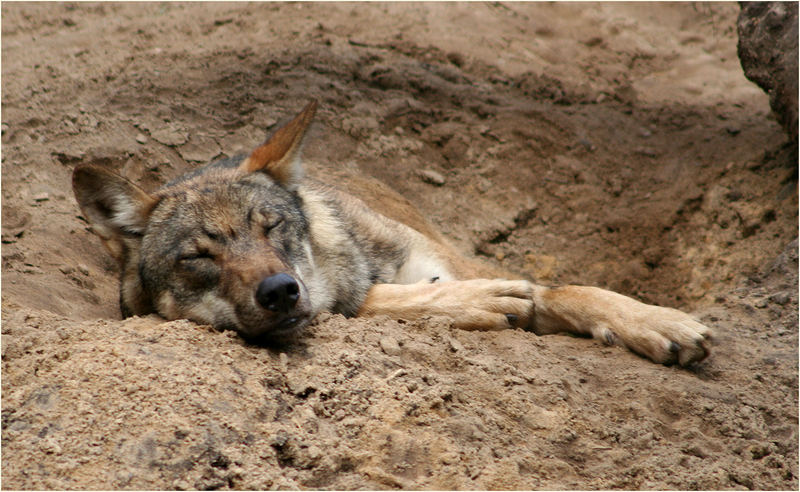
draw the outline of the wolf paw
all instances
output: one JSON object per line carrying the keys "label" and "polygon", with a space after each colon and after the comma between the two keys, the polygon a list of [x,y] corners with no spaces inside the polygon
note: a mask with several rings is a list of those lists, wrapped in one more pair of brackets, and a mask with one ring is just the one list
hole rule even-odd
{"label": "wolf paw", "polygon": [[608,319],[595,325],[591,330],[593,337],[611,345],[621,345],[658,363],[667,364],[677,363],[684,367],[705,359],[710,353],[709,343],[712,333],[711,329],[696,320],[684,312],[674,309],[643,304],[631,299],[636,304],[628,307],[621,316]]}

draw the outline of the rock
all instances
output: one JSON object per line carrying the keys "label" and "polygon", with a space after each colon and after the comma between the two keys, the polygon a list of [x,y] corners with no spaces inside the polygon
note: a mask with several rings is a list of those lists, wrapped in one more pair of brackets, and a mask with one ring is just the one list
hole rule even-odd
{"label": "rock", "polygon": [[60,444],[54,439],[50,437],[43,439],[40,443],[41,449],[47,454],[53,454],[60,455],[62,452],[62,448]]}
{"label": "rock", "polygon": [[364,117],[349,117],[345,118],[341,121],[342,129],[352,137],[358,139],[365,138],[377,131],[380,125],[377,119],[370,116]]}
{"label": "rock", "polygon": [[516,376],[506,376],[503,381],[503,385],[506,386],[522,385],[526,382],[521,378]]}
{"label": "rock", "polygon": [[386,379],[387,382],[407,374],[406,370],[401,368],[397,370],[388,376]]}
{"label": "rock", "polygon": [[28,224],[31,218],[31,215],[15,206],[4,203],[2,209],[2,229],[6,232],[11,232],[15,233],[25,228]]}
{"label": "rock", "polygon": [[769,299],[772,302],[782,306],[788,303],[791,299],[791,295],[789,291],[781,291],[770,296]]}
{"label": "rock", "polygon": [[644,147],[640,147],[636,149],[635,148],[634,152],[640,155],[653,158],[658,156],[658,154],[656,150],[652,148]]}
{"label": "rock", "polygon": [[147,141],[147,137],[143,134],[139,133],[136,137],[136,141],[141,144],[145,144]]}
{"label": "rock", "polygon": [[389,337],[382,337],[379,342],[381,348],[384,353],[391,356],[395,356],[400,354],[402,349],[396,339]]}
{"label": "rock", "polygon": [[465,63],[465,57],[461,53],[455,52],[448,52],[446,57],[452,64],[458,67],[463,67]]}
{"label": "rock", "polygon": [[798,4],[794,2],[742,2],[737,24],[739,38],[738,47],[738,55],[746,77],[764,90],[769,96],[771,108],[791,140],[797,144],[798,131]]}
{"label": "rock", "polygon": [[447,336],[446,339],[452,352],[461,352],[465,351],[463,346],[459,341],[452,337]]}
{"label": "rock", "polygon": [[184,144],[188,141],[188,132],[177,125],[170,124],[152,132],[151,134],[152,138],[160,143],[172,147]]}
{"label": "rock", "polygon": [[764,273],[765,278],[771,277],[785,279],[796,279],[798,270],[798,239],[796,238],[787,244],[783,251],[773,260]]}
{"label": "rock", "polygon": [[[578,141],[580,145],[582,145],[587,151],[592,152],[596,150],[596,146],[589,140],[585,138],[580,138]],[[603,102],[601,101],[597,100],[599,101],[597,102]]]}
{"label": "rock", "polygon": [[761,229],[762,224],[768,223],[774,220],[775,214],[774,210],[768,207],[762,207],[746,201],[738,201],[730,203],[730,208],[735,212],[739,219],[743,237],[750,237]]}
{"label": "rock", "polygon": [[655,267],[661,264],[663,260],[668,253],[665,249],[665,245],[654,245],[642,251],[642,258],[646,264],[652,267]]}
{"label": "rock", "polygon": [[436,186],[441,186],[445,184],[445,178],[439,173],[435,171],[429,169],[419,170],[419,176],[423,181]]}
{"label": "rock", "polygon": [[594,36],[579,42],[588,47],[593,47],[600,46],[604,41],[602,37],[598,36]]}
{"label": "rock", "polygon": [[212,138],[197,136],[192,136],[186,144],[179,149],[180,156],[187,161],[203,163],[209,162],[219,155],[220,151],[219,145]]}

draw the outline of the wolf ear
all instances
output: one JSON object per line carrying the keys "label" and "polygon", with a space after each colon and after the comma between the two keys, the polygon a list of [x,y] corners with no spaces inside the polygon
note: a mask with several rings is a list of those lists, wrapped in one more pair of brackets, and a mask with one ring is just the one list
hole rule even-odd
{"label": "wolf ear", "polygon": [[290,188],[296,187],[302,177],[301,150],[304,137],[316,111],[318,105],[316,100],[312,100],[294,119],[279,129],[263,144],[254,150],[250,156],[242,162],[239,169],[248,173],[258,171],[264,171],[274,178],[277,182]]}
{"label": "wolf ear", "polygon": [[122,260],[124,240],[140,237],[143,232],[149,216],[157,200],[130,181],[104,168],[91,165],[85,165],[74,168],[72,180],[74,193],[83,214],[92,225],[93,230],[101,237],[111,253],[117,260]]}

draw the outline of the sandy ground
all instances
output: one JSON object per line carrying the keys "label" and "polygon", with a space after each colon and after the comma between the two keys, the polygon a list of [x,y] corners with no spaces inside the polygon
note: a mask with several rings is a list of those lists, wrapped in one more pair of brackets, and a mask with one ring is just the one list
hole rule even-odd
{"label": "sandy ground", "polygon": [[[453,488],[798,489],[797,155],[768,111],[767,97],[743,77],[736,55],[736,4],[129,4],[2,4],[2,488],[7,489]],[[313,96],[322,104],[306,156],[318,176],[357,171],[381,180],[410,199],[463,251],[548,284],[577,283],[607,287],[644,300],[690,311],[717,331],[713,355],[692,370],[661,366],[591,340],[514,331],[489,333],[454,331],[446,320],[346,319],[325,314],[293,345],[267,349],[186,321],[166,322],[155,316],[120,321],[115,267],[80,215],[70,189],[70,172],[77,163],[93,162],[114,168],[149,189],[211,158],[245,152]]]}

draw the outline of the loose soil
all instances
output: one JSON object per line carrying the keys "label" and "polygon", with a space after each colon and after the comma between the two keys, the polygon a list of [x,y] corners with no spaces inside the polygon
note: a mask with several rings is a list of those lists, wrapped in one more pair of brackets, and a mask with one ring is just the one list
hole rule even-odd
{"label": "loose soil", "polygon": [[[736,54],[736,4],[521,4],[487,3],[451,4],[212,4],[2,4],[2,488],[11,489],[457,488],[462,489],[798,489],[798,400],[797,153],[769,112],[767,96],[744,78]],[[115,266],[80,215],[69,186],[74,165],[89,162],[111,167],[150,190],[209,159],[246,152],[313,97],[322,104],[306,154],[311,173],[332,179],[344,172],[373,176],[410,199],[460,250],[547,284],[575,283],[605,287],[650,302],[691,311],[717,332],[711,357],[690,370],[653,364],[623,349],[586,339],[511,331],[487,333],[454,330],[447,320],[350,319],[324,314],[293,344],[282,347],[253,347],[234,335],[184,321],[166,322],[156,316],[120,320]]]}

